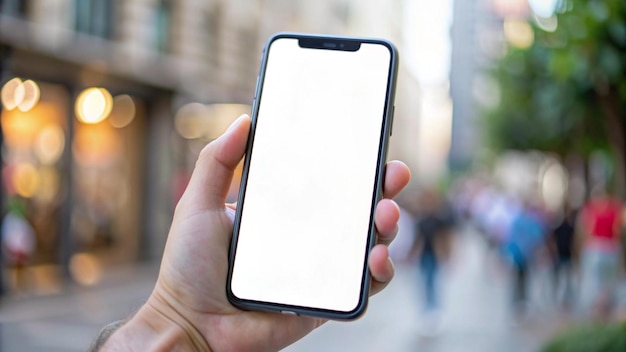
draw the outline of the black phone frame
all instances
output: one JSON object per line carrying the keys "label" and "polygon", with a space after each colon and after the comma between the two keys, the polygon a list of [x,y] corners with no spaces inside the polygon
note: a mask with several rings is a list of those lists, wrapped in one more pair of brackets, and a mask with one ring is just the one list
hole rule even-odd
{"label": "black phone frame", "polygon": [[[234,222],[233,233],[228,256],[228,273],[226,285],[226,295],[231,304],[240,309],[280,312],[285,314],[311,316],[337,320],[352,320],[358,318],[365,312],[368,303],[370,283],[370,277],[368,264],[369,254],[376,241],[377,237],[374,221],[375,208],[378,202],[383,196],[383,187],[389,141],[393,125],[394,103],[398,70],[399,54],[395,46],[389,41],[384,39],[311,34],[288,32],[281,32],[270,37],[264,46],[261,65],[254,96],[251,115],[252,120],[250,133],[248,137],[236,212]],[[281,38],[298,39],[300,47],[329,50],[357,51],[364,43],[383,45],[390,51],[390,61],[386,92],[385,103],[380,136],[374,190],[372,197],[367,244],[364,256],[363,269],[359,302],[352,311],[340,311],[311,307],[296,306],[271,302],[264,302],[239,298],[232,292],[231,283],[236,252],[239,229],[245,198],[245,193],[256,128],[258,113],[270,48],[273,42]]]}

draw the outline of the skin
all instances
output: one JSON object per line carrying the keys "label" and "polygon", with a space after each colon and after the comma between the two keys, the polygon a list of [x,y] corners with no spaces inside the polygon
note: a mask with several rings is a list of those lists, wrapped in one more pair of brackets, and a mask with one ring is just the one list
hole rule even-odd
{"label": "skin", "polygon": [[[242,311],[234,307],[228,302],[225,291],[229,245],[231,241],[235,204],[224,204],[236,165],[242,160],[250,127],[250,117],[243,115],[222,136],[205,147],[200,154],[190,182],[175,211],[156,285],[150,297],[137,313],[108,339],[102,350],[192,350],[215,351],[276,351],[298,340],[324,323],[324,319],[263,312]],[[370,252],[369,266],[372,277],[371,294],[375,294],[384,288],[392,278],[394,271],[387,247],[396,235],[400,209],[392,199],[408,184],[410,176],[408,167],[398,160],[387,163],[384,188],[384,198],[376,205],[375,222],[378,233],[378,242]]]}

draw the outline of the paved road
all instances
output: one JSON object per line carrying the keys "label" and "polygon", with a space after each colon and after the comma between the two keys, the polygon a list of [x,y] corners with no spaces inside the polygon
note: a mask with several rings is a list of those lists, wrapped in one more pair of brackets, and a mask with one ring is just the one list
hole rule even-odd
{"label": "paved road", "polygon": [[[523,322],[517,321],[510,316],[507,303],[508,283],[506,272],[497,269],[492,258],[474,235],[461,236],[452,262],[446,272],[443,291],[442,331],[433,337],[422,335],[418,294],[417,274],[411,266],[398,266],[396,278],[387,290],[372,299],[366,315],[360,320],[348,323],[331,322],[285,350],[289,352],[324,351],[417,351],[438,352],[461,351],[498,351],[517,352],[534,351],[561,324],[562,318],[541,297],[541,289],[535,289],[536,302],[531,308],[531,313]],[[156,266],[128,269],[103,287],[92,289],[73,288],[64,294],[50,297],[10,299],[0,306],[0,352],[19,351],[84,351],[99,328],[109,322],[130,315],[149,294],[156,276]],[[535,287],[542,287],[535,282]]]}

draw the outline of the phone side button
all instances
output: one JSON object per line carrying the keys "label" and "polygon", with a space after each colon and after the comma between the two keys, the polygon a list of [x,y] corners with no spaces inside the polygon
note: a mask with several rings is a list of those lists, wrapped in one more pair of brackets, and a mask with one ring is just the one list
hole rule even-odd
{"label": "phone side button", "polygon": [[255,89],[254,98],[256,99],[257,92],[259,88],[260,78],[260,73],[257,77],[256,83],[255,85]]}
{"label": "phone side button", "polygon": [[280,311],[281,314],[290,315],[297,316],[298,314],[294,312],[290,311]]}
{"label": "phone side button", "polygon": [[395,112],[395,106],[396,105],[392,106],[391,117],[390,127],[389,131],[391,137],[392,136],[394,120]]}

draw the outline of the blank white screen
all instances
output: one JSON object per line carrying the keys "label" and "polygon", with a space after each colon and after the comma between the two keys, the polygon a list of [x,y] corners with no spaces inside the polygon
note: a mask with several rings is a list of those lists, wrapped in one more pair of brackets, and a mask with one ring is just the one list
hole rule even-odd
{"label": "blank white screen", "polygon": [[358,305],[362,279],[380,143],[391,54],[388,48],[379,44],[362,44],[357,52],[300,48],[297,39],[283,38],[274,41],[270,47],[260,104],[234,263],[231,289],[236,297],[243,299],[349,312]]}

